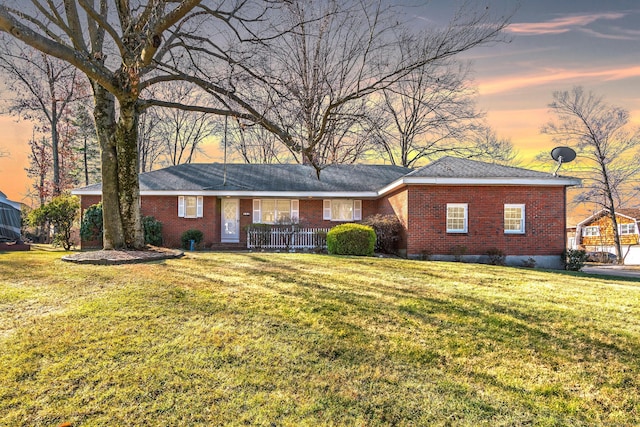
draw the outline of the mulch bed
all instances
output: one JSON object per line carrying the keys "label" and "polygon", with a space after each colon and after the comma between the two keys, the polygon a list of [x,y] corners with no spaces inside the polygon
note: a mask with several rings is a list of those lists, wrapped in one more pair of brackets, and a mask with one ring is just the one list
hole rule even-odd
{"label": "mulch bed", "polygon": [[70,255],[62,256],[63,261],[71,262],[80,264],[113,265],[128,264],[146,262],[176,258],[184,256],[184,252],[180,250],[156,247],[148,247],[147,249],[138,251],[130,250],[103,250],[80,252]]}

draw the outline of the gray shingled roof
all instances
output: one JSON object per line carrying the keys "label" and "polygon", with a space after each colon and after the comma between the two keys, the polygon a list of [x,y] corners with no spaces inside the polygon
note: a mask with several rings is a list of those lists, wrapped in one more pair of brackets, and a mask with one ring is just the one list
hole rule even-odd
{"label": "gray shingled roof", "polygon": [[[445,157],[416,170],[392,165],[369,165],[359,164],[327,166],[321,173],[318,179],[314,168],[308,165],[290,164],[226,164],[226,182],[225,179],[225,165],[220,163],[198,164],[184,164],[140,174],[140,192],[164,191],[173,192],[189,191],[232,192],[268,192],[279,193],[286,192],[309,193],[330,192],[345,193],[376,193],[387,186],[406,177],[412,183],[442,179],[461,179],[470,181],[497,180],[505,183],[510,180],[559,181],[564,185],[575,185],[577,180],[553,176],[552,172],[548,173],[453,157]],[[102,189],[100,183],[76,190],[80,193],[98,192]]]}
{"label": "gray shingled roof", "polygon": [[418,177],[465,178],[515,178],[554,179],[553,173],[548,173],[490,163],[467,159],[452,157],[444,157],[416,170],[407,175],[409,177]]}
{"label": "gray shingled roof", "polygon": [[[412,169],[391,165],[332,165],[323,169],[318,179],[314,168],[308,165],[290,164],[226,164],[226,185],[224,179],[224,165],[219,163],[208,164],[184,164],[140,174],[140,191],[219,191],[276,192],[374,192],[409,173]],[[99,191],[102,187],[99,184],[82,188],[82,191]]]}

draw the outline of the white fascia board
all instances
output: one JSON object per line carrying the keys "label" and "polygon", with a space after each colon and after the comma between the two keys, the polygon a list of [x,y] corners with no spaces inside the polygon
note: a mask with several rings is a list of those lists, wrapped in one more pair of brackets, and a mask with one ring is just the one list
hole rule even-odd
{"label": "white fascia board", "polygon": [[[140,196],[203,196],[224,197],[247,198],[289,198],[298,199],[313,198],[324,199],[339,198],[362,199],[374,199],[378,197],[378,192],[288,192],[284,191],[276,192],[238,191],[200,190],[140,190]],[[101,191],[82,191],[74,190],[71,194],[80,195],[101,195]]]}
{"label": "white fascia board", "polygon": [[404,185],[454,185],[477,186],[489,185],[494,186],[575,186],[581,184],[581,180],[574,178],[553,178],[547,179],[525,178],[458,178],[436,177],[403,177],[380,190],[377,194],[382,195]]}
{"label": "white fascia board", "polygon": [[71,191],[72,196],[73,195],[85,196],[88,195],[97,195],[101,196],[102,194],[101,190],[89,190],[75,189]]}

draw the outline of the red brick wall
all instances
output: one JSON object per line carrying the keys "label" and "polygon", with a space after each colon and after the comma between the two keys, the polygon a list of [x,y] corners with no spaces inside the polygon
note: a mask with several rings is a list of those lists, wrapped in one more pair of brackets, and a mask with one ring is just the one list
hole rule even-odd
{"label": "red brick wall", "polygon": [[410,233],[408,226],[408,191],[407,186],[378,200],[377,212],[383,215],[395,215],[400,221],[403,227],[403,231],[401,235],[401,239],[398,243],[398,248],[402,251],[407,250],[407,243]]}
{"label": "red brick wall", "polygon": [[[419,255],[424,251],[433,254],[447,255],[452,253],[452,247],[459,245],[466,246],[468,255],[481,255],[491,248],[498,248],[508,255],[560,255],[565,247],[565,187],[491,186],[475,186],[471,187],[449,186],[410,186],[408,194],[408,226],[409,230],[407,246],[408,255]],[[468,203],[468,232],[460,234],[446,232],[446,203]],[[504,204],[525,204],[525,234],[504,234],[503,214]]]}
{"label": "red brick wall", "polygon": [[[180,239],[183,232],[190,229],[198,229],[204,233],[202,247],[208,248],[215,243],[219,243],[221,239],[221,200],[214,196],[203,198],[203,218],[180,218],[177,214],[178,196],[143,196],[141,204],[143,216],[152,216],[162,223],[163,245],[167,247],[180,247],[181,243]],[[331,221],[323,220],[323,199],[299,199],[300,221],[304,227],[325,228],[330,228],[340,223]],[[239,211],[240,217],[240,243],[246,243],[246,227],[253,222],[253,199],[240,199]],[[362,200],[362,211],[363,219],[378,212],[378,200]],[[100,196],[83,196],[81,204],[83,210],[100,201]],[[100,247],[102,242],[82,242],[82,248]]]}
{"label": "red brick wall", "polygon": [[141,198],[141,208],[143,216],[152,216],[162,223],[163,246],[176,248],[181,246],[181,236],[183,232],[193,228],[203,232],[202,247],[208,248],[215,242],[220,242],[220,222],[219,211],[220,213],[219,200],[215,197],[203,197],[203,218],[184,218],[178,217],[178,196],[145,196]]}

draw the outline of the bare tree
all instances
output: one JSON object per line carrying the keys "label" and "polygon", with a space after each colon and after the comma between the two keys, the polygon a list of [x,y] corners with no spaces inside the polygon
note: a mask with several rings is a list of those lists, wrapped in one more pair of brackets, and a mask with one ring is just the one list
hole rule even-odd
{"label": "bare tree", "polygon": [[[314,154],[327,137],[332,121],[352,113],[354,104],[401,79],[412,71],[497,39],[508,20],[502,17],[494,23],[484,7],[477,13],[469,9],[457,14],[447,27],[419,36],[429,39],[413,57],[400,61],[394,58],[393,21],[384,18],[384,10],[373,0],[341,2],[327,0],[330,8],[322,8],[312,1],[270,2],[242,0],[217,4],[203,0],[99,0],[64,0],[58,1],[32,0],[33,10],[0,4],[0,29],[41,51],[71,64],[87,76],[92,86],[95,106],[94,115],[102,155],[102,189],[104,228],[103,243],[105,248],[144,248],[139,199],[138,125],[140,112],[153,106],[170,107],[234,117],[261,126],[273,133],[293,152],[300,153],[318,167]],[[341,52],[352,52],[345,62],[334,62],[335,69],[318,70],[325,76],[308,82],[321,82],[323,91],[311,96],[298,96],[299,84],[291,85],[290,63],[285,56],[305,49],[295,39],[300,33],[311,40],[323,35],[333,40],[333,46],[345,45]],[[146,89],[175,80],[188,81],[210,95],[205,105],[186,105],[171,100],[145,99],[140,96]],[[297,107],[291,107],[296,99],[315,103],[319,112],[310,133],[301,131]],[[323,49],[316,58],[332,59],[332,51]],[[359,32],[348,34],[350,24],[363,24]],[[307,15],[303,7],[321,9],[320,13]],[[331,86],[337,77],[342,82],[340,87]],[[310,33],[305,31],[305,24],[316,28]],[[323,31],[322,22],[329,26],[330,32]]]}
{"label": "bare tree", "polygon": [[574,148],[578,155],[576,164],[572,171],[580,174],[583,179],[584,190],[575,200],[579,202],[587,201],[601,206],[609,211],[613,225],[615,247],[618,262],[624,262],[616,216],[616,210],[636,194],[633,188],[640,173],[640,163],[636,160],[640,154],[640,129],[629,130],[629,113],[625,109],[605,103],[602,97],[589,92],[585,93],[582,87],[575,87],[570,91],[558,91],[553,93],[553,101],[549,106],[556,117],[556,121],[551,121],[542,128],[542,132],[551,136],[556,143],[565,144]]}
{"label": "bare tree", "polygon": [[498,136],[495,130],[485,125],[480,127],[470,134],[470,143],[462,151],[462,156],[481,160],[485,160],[500,164],[514,166],[518,164],[518,152],[514,147],[510,139]]}
{"label": "bare tree", "polygon": [[[497,39],[498,34],[506,23],[506,18],[491,24],[485,8],[478,12],[467,8],[459,11],[447,27],[416,33],[404,31],[393,8],[385,8],[382,3],[374,0],[358,1],[343,1],[333,0],[317,1],[307,0],[287,3],[283,11],[283,20],[296,30],[287,33],[268,48],[270,54],[254,55],[262,60],[262,67],[278,71],[279,80],[275,82],[276,94],[269,97],[267,105],[274,105],[273,121],[288,132],[289,139],[284,141],[293,151],[301,153],[303,159],[320,169],[323,163],[353,161],[369,148],[363,137],[378,127],[377,118],[371,107],[381,91],[401,91],[403,82],[415,83],[416,75],[424,77],[416,90],[426,92],[428,85],[435,83],[435,79],[428,81],[427,76],[458,53]],[[475,115],[460,106],[455,113],[462,115]],[[406,105],[393,105],[399,115]],[[462,83],[458,83],[457,97],[461,99]],[[438,92],[441,99],[445,97],[443,90]],[[420,128],[418,135],[427,132]],[[413,163],[407,158],[404,164]],[[449,78],[443,71],[442,78]],[[449,115],[449,121],[456,116]],[[442,120],[438,126],[444,127]]]}
{"label": "bare tree", "polygon": [[295,162],[295,153],[289,151],[274,134],[259,126],[247,126],[238,120],[227,120],[226,117],[222,124],[218,123],[217,132],[221,136],[220,141],[220,147],[224,154],[225,159],[232,161],[238,159],[245,163],[257,163],[262,164],[285,163]]}
{"label": "bare tree", "polygon": [[[393,164],[411,167],[424,158],[432,159],[448,154],[470,155],[469,137],[480,125],[482,114],[476,109],[473,97],[475,91],[471,85],[468,65],[457,63],[450,58],[446,61],[432,63],[428,66],[414,70],[408,75],[382,91],[383,96],[380,102],[380,107],[386,116],[385,125],[379,128],[378,137],[379,146]],[[408,40],[399,46],[400,55],[407,56],[420,47]]]}
{"label": "bare tree", "polygon": [[87,186],[94,183],[99,182],[100,171],[99,156],[99,148],[97,144],[95,125],[86,105],[81,104],[74,110],[74,118],[69,122],[73,127],[73,149],[77,154],[78,160],[72,174],[76,175],[76,181]]}
{"label": "bare tree", "polygon": [[48,179],[52,162],[52,156],[49,142],[46,137],[36,137],[36,133],[34,128],[33,136],[28,142],[30,150],[29,155],[29,167],[25,169],[28,176],[36,180],[33,186],[40,206],[43,206],[52,195],[52,191],[50,183]]}
{"label": "bare tree", "polygon": [[[152,139],[159,142],[163,149],[163,156],[166,164],[175,165],[186,163],[191,163],[196,153],[201,150],[201,145],[212,133],[216,126],[215,118],[211,113],[184,110],[175,108],[156,107],[148,109],[146,114],[153,117],[154,126],[152,130],[153,134]],[[177,102],[184,105],[201,105],[205,103],[204,94],[183,82],[171,82],[160,90],[155,92],[154,96],[159,99],[169,99],[173,102]]]}
{"label": "bare tree", "polygon": [[147,172],[153,170],[155,166],[159,165],[160,159],[165,150],[161,140],[157,139],[158,135],[155,131],[159,118],[155,115],[151,109],[147,109],[144,113],[140,115],[139,122],[138,142],[139,164],[139,168],[140,172]]}
{"label": "bare tree", "polygon": [[14,96],[10,101],[9,113],[37,122],[41,131],[49,134],[52,166],[52,196],[59,195],[63,189],[62,178],[63,169],[60,164],[60,127],[62,122],[71,116],[74,103],[87,97],[87,93],[85,89],[86,81],[81,79],[80,74],[75,67],[65,62],[48,56],[31,48],[17,45],[13,40],[5,36],[1,39],[0,69],[5,72],[5,83],[9,91],[13,92]]}

